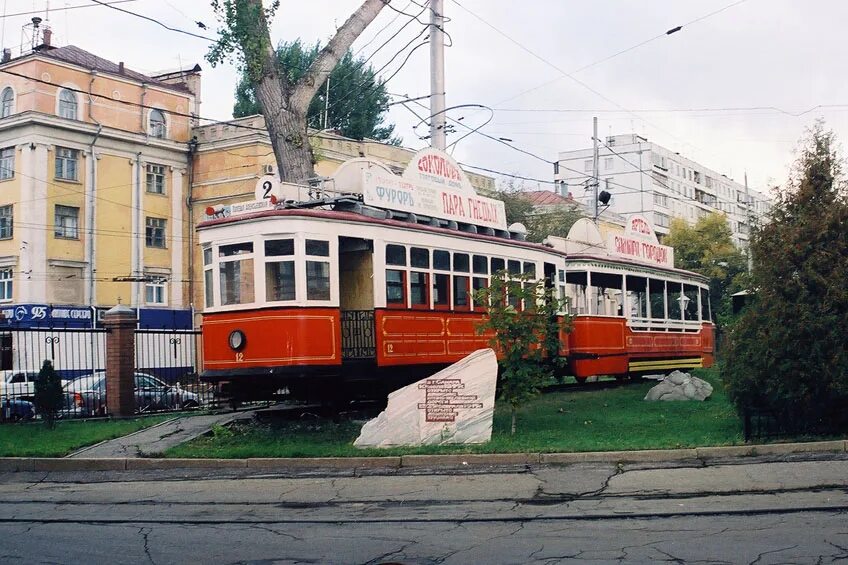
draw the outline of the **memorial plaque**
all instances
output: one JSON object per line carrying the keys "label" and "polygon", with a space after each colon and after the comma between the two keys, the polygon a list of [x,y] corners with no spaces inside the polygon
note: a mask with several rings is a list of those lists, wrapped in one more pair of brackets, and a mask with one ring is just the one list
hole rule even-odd
{"label": "memorial plaque", "polygon": [[485,443],[491,439],[492,422],[497,374],[497,361],[493,349],[481,349],[434,375],[391,393],[388,398],[387,408],[376,418],[366,422],[354,445],[359,448],[455,444]]}

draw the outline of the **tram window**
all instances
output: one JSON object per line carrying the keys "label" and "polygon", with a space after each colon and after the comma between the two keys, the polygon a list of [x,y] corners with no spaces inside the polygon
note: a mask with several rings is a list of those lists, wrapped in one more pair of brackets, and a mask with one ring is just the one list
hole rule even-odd
{"label": "tram window", "polygon": [[429,250],[424,248],[413,247],[410,249],[411,265],[412,267],[423,268],[429,268],[430,264],[429,255]]}
{"label": "tram window", "polygon": [[465,276],[453,276],[453,300],[455,309],[460,310],[467,310],[469,306],[469,298],[468,293],[469,277]]}
{"label": "tram window", "polygon": [[513,275],[521,274],[521,262],[516,260],[509,260],[507,263],[507,269],[509,274],[515,274]]}
{"label": "tram window", "polygon": [[306,261],[307,293],[307,300],[330,300],[330,266],[328,262],[318,261]]}
{"label": "tram window", "polygon": [[682,286],[680,283],[667,282],[668,319],[675,321],[678,321],[682,319],[681,305],[683,301]]}
{"label": "tram window", "polygon": [[507,282],[507,303],[514,308],[520,311],[521,307],[521,301],[518,295],[521,287],[521,282],[511,280]]}
{"label": "tram window", "polygon": [[329,257],[330,254],[328,241],[307,239],[305,249],[306,255],[315,256]]}
{"label": "tram window", "polygon": [[650,315],[651,318],[657,320],[664,320],[666,316],[665,311],[665,282],[661,280],[649,279],[649,289]]}
{"label": "tram window", "polygon": [[451,263],[450,260],[450,254],[448,251],[440,250],[433,250],[433,268],[437,270],[442,270],[449,271]]}
{"label": "tram window", "polygon": [[206,265],[211,265],[212,261],[212,251],[211,247],[207,247],[203,249],[203,263],[206,267]]}
{"label": "tram window", "polygon": [[698,321],[699,317],[698,306],[698,289],[694,286],[684,284],[683,289],[685,298],[683,312],[685,321]]}
{"label": "tram window", "polygon": [[630,317],[636,319],[648,318],[647,287],[647,279],[643,277],[632,276],[628,275],[626,281]]}
{"label": "tram window", "polygon": [[619,316],[623,315],[622,293],[622,275],[606,273],[592,272],[590,293],[591,301],[590,305],[592,314],[607,316]]}
{"label": "tram window", "polygon": [[404,306],[406,305],[405,294],[405,272],[398,270],[386,270],[386,290],[387,304]]}
{"label": "tram window", "polygon": [[410,279],[410,293],[411,303],[413,307],[429,306],[429,299],[427,295],[427,285],[428,273],[412,271],[409,273]]}
{"label": "tram window", "polygon": [[454,253],[453,262],[453,270],[457,272],[469,272],[469,255],[462,253]]}
{"label": "tram window", "polygon": [[584,314],[588,314],[587,285],[587,273],[584,271],[565,271],[566,293],[569,303],[569,312],[573,315]]}
{"label": "tram window", "polygon": [[488,274],[488,262],[487,257],[479,255],[474,255],[472,260],[473,262],[473,272],[476,274]]}
{"label": "tram window", "polygon": [[265,264],[266,301],[288,301],[296,299],[295,266],[293,261],[282,261],[280,262],[269,262]]}
{"label": "tram window", "polygon": [[287,256],[294,255],[294,239],[279,239],[277,240],[267,240],[264,242],[265,256]]}
{"label": "tram window", "polygon": [[449,309],[451,304],[450,299],[450,275],[441,273],[435,273],[433,276],[433,293],[434,307],[437,309]]}
{"label": "tram window", "polygon": [[529,262],[524,262],[523,265],[523,272],[530,275],[533,277],[537,276],[536,275],[536,267],[535,263]]}
{"label": "tram window", "polygon": [[221,302],[222,305],[241,304],[250,303],[254,302],[254,272],[252,259],[222,262],[219,266]]}
{"label": "tram window", "polygon": [[505,263],[504,259],[492,258],[491,261],[491,272],[493,275],[500,271],[505,270]]}
{"label": "tram window", "polygon": [[560,283],[565,283],[566,277],[566,275],[565,270],[560,269],[558,272],[558,279]]}
{"label": "tram window", "polygon": [[709,304],[709,293],[707,289],[702,288],[700,289],[701,303],[701,319],[704,321],[709,321],[711,320]]}
{"label": "tram window", "polygon": [[249,254],[253,252],[253,242],[244,242],[240,243],[227,245],[223,245],[219,247],[219,257],[227,257],[231,256]]}
{"label": "tram window", "polygon": [[474,294],[472,297],[474,310],[485,310],[485,304],[476,298],[477,292],[484,288],[488,287],[488,282],[486,278],[482,277],[473,277],[472,282],[472,290]]}
{"label": "tram window", "polygon": [[386,264],[393,265],[406,266],[407,262],[406,251],[406,247],[399,245],[390,244],[386,246]]}
{"label": "tram window", "polygon": [[213,285],[214,273],[212,269],[206,269],[204,272],[205,298],[205,304],[208,309],[214,306],[214,290]]}

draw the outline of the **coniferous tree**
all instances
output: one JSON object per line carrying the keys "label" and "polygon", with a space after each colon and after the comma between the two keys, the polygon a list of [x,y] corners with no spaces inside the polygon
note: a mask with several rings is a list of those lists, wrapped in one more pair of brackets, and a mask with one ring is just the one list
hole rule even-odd
{"label": "coniferous tree", "polygon": [[739,407],[756,406],[776,410],[784,422],[801,423],[810,431],[831,429],[848,425],[848,348],[844,345],[848,331],[848,293],[845,283],[848,278],[848,202],[834,135],[817,123],[811,131],[788,186],[778,197],[768,223],[754,233],[752,248],[754,265],[752,283],[755,297],[731,332],[725,375],[730,394]]}

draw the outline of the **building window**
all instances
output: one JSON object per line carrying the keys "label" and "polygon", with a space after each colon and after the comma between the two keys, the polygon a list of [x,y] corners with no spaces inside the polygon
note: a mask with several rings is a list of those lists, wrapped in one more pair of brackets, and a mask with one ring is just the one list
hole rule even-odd
{"label": "building window", "polygon": [[668,208],[668,198],[666,195],[656,192],[655,191],[653,197],[655,205],[662,206]]}
{"label": "building window", "polygon": [[10,239],[13,235],[13,205],[8,205],[0,207],[0,239]]}
{"label": "building window", "polygon": [[14,107],[14,93],[11,87],[6,87],[2,92],[2,96],[0,96],[0,118],[4,118],[9,116],[13,113]]}
{"label": "building window", "polygon": [[146,220],[146,230],[145,234],[146,244],[147,247],[166,248],[166,220],[161,218],[147,217]]}
{"label": "building window", "polygon": [[605,170],[609,170],[613,169],[613,157],[609,157],[604,159],[604,168]]}
{"label": "building window", "polygon": [[15,157],[15,147],[10,147],[8,148],[3,148],[0,152],[0,180],[10,179],[14,177]]}
{"label": "building window", "polygon": [[654,213],[655,225],[662,227],[669,227],[670,219],[668,215],[656,212]]}
{"label": "building window", "polygon": [[150,135],[156,138],[166,138],[166,123],[164,114],[161,110],[155,109],[150,111],[149,124],[149,131]]}
{"label": "building window", "polygon": [[68,89],[62,89],[59,94],[58,115],[61,117],[74,120],[78,119],[78,107],[76,94]]}
{"label": "building window", "polygon": [[78,229],[79,208],[75,207],[60,205],[55,205],[54,233],[56,238],[79,239]]}
{"label": "building window", "polygon": [[147,192],[157,194],[165,194],[165,168],[163,165],[151,164],[146,164],[146,188]]}
{"label": "building window", "polygon": [[145,287],[145,301],[147,304],[160,305],[166,305],[166,282],[164,278],[154,278],[154,279],[146,282]]}
{"label": "building window", "polygon": [[78,150],[66,148],[56,147],[55,170],[55,176],[57,179],[70,180],[74,181],[78,180],[78,166],[79,154]]}
{"label": "building window", "polygon": [[2,269],[0,272],[0,301],[5,301],[3,302],[11,301],[13,296],[13,273],[12,269]]}
{"label": "building window", "polygon": [[584,163],[584,172],[589,172],[593,171],[593,160],[585,160]]}

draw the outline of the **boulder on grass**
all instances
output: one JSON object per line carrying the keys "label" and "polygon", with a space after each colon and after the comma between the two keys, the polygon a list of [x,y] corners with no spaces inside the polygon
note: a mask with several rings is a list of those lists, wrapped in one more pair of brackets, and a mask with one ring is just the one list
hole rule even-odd
{"label": "boulder on grass", "polygon": [[670,374],[663,380],[649,390],[644,400],[648,401],[665,400],[663,401],[682,400],[693,400],[702,401],[706,399],[711,395],[713,388],[709,383],[703,380],[677,370]]}

